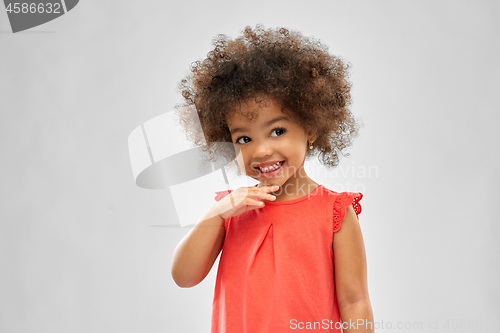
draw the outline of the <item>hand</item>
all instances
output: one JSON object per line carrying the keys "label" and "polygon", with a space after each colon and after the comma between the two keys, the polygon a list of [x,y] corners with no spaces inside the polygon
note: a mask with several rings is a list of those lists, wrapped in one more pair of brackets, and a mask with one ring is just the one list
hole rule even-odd
{"label": "hand", "polygon": [[231,217],[237,216],[249,210],[261,208],[265,206],[264,202],[256,199],[259,199],[273,201],[277,198],[268,192],[274,192],[279,189],[279,185],[265,185],[267,186],[257,187],[253,186],[249,187],[241,187],[232,192],[218,202],[215,208],[217,212],[222,211],[219,215],[223,220],[225,220]]}

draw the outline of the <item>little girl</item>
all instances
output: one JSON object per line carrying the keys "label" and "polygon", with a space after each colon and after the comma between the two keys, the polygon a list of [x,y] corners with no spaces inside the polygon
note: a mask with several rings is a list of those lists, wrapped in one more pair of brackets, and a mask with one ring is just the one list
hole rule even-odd
{"label": "little girl", "polygon": [[[242,36],[232,40],[221,34],[213,41],[214,47],[206,59],[192,64],[191,73],[179,86],[186,101],[183,106],[195,107],[203,129],[196,128],[185,108],[178,108],[181,120],[192,140],[200,145],[205,138],[213,158],[237,156],[237,166],[249,176],[259,182],[255,185],[217,193],[214,204],[177,246],[173,256],[172,277],[180,287],[193,287],[204,279],[221,251],[213,303],[211,332],[248,333],[268,332],[274,333],[304,330],[311,332],[373,332],[373,316],[367,288],[366,260],[363,240],[358,219],[362,194],[349,192],[336,193],[317,183],[305,174],[304,159],[319,154],[324,165],[334,167],[339,163],[339,156],[357,134],[358,126],[349,109],[351,99],[347,65],[339,58],[329,54],[326,46],[316,40],[286,29],[266,29],[259,25],[254,29],[246,27]],[[219,142],[232,142],[229,149],[214,144]]]}

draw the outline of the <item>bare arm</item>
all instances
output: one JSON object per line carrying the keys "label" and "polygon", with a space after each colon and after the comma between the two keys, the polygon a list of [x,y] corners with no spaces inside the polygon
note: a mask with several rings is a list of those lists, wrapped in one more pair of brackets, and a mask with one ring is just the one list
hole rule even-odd
{"label": "bare arm", "polygon": [[[220,216],[209,211],[204,216],[194,227],[181,241],[176,248],[174,252],[171,271],[172,277],[178,286],[187,288],[192,287],[198,284],[207,276],[222,248],[225,236],[225,229],[222,225],[223,220]],[[209,219],[205,216],[212,216]]]}
{"label": "bare arm", "polygon": [[[335,269],[335,279],[337,295],[341,319],[344,324],[344,333],[356,332],[359,333],[373,333],[374,329],[373,314],[368,292],[366,256],[363,239],[359,222],[352,206],[348,206],[340,230],[334,234],[334,240],[333,245]],[[348,327],[349,322],[360,324]]]}
{"label": "bare arm", "polygon": [[225,229],[222,225],[224,219],[241,214],[246,211],[258,208],[263,207],[264,203],[255,199],[258,198],[261,200],[275,200],[276,198],[267,192],[276,191],[278,187],[269,186],[257,187],[243,187],[239,188],[212,206],[209,210],[186,236],[181,241],[176,248],[174,252],[171,271],[172,276],[177,285],[181,287],[192,287],[198,284],[206,277],[213,265],[223,246],[225,235]]}

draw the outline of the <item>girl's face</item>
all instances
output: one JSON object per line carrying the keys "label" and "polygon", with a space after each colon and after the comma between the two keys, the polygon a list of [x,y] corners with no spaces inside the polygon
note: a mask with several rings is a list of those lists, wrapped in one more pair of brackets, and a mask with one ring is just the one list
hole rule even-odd
{"label": "girl's face", "polygon": [[305,182],[309,179],[305,173],[303,167],[308,146],[308,142],[314,141],[314,137],[308,136],[301,126],[293,122],[290,116],[281,111],[281,103],[269,98],[262,103],[258,103],[252,100],[241,105],[242,114],[252,111],[257,112],[258,116],[251,120],[237,112],[230,113],[226,118],[236,152],[238,164],[247,175],[259,181],[261,185],[284,185],[293,182],[292,188]]}

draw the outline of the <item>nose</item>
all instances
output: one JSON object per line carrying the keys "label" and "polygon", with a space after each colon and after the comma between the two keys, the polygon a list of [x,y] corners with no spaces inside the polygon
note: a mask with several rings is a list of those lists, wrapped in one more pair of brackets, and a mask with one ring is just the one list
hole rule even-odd
{"label": "nose", "polygon": [[253,154],[253,159],[256,160],[260,160],[272,155],[273,153],[273,148],[269,140],[261,140],[257,142],[255,142]]}

